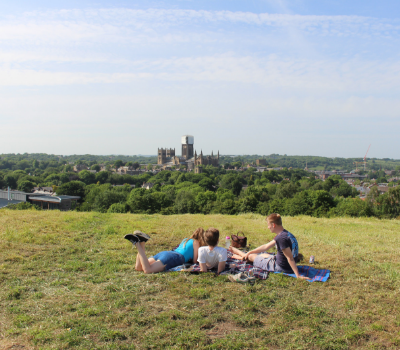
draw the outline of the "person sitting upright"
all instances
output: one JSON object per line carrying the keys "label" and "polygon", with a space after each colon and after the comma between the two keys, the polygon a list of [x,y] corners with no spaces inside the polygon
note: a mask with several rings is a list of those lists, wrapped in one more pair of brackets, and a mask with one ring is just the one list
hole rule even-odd
{"label": "person sitting upright", "polygon": [[227,258],[227,249],[217,246],[219,241],[219,231],[214,228],[209,228],[204,234],[204,240],[207,246],[199,248],[198,253],[198,260],[200,267],[201,272],[207,272],[207,270],[218,266],[218,274],[224,271]]}
{"label": "person sitting upright", "polygon": [[[237,259],[246,260],[253,262],[253,266],[267,271],[288,273],[289,274],[295,274],[297,278],[310,279],[306,277],[300,276],[296,263],[298,260],[298,242],[294,235],[283,228],[281,215],[274,213],[269,215],[266,219],[268,223],[268,228],[272,233],[276,234],[275,238],[270,242],[252,250],[247,253],[244,253],[237,249],[232,247],[229,250],[234,254],[232,257]],[[264,253],[276,245],[277,255],[275,255]]]}

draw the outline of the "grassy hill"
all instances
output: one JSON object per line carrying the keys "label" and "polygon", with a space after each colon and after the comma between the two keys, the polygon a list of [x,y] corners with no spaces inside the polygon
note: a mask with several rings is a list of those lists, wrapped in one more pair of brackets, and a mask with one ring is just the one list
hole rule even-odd
{"label": "grassy hill", "polygon": [[394,349],[400,347],[400,248],[400,222],[371,219],[319,219],[308,217],[284,218],[284,226],[297,236],[301,252],[307,258],[315,254],[317,267],[331,269],[332,275],[328,283],[311,283],[272,273],[266,281],[259,281],[253,286],[244,286],[228,282],[226,277],[207,274],[165,273],[154,275],[146,275],[134,271],[135,252],[122,235],[138,229],[151,234],[152,238],[148,246],[149,254],[172,248],[198,226],[219,228],[223,236],[240,230],[245,232],[252,247],[274,238],[267,228],[263,217],[256,215],[225,216],[181,215],[175,216],[83,213],[47,211],[15,211],[1,210],[0,216],[0,349],[131,349],[166,348],[189,349]]}

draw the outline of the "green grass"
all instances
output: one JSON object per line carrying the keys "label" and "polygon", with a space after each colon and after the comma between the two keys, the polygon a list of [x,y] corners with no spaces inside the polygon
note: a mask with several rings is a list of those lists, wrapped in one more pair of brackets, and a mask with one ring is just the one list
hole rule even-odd
{"label": "green grass", "polygon": [[373,219],[319,219],[308,217],[284,218],[285,227],[295,234],[299,241],[300,251],[307,258],[315,254],[317,268],[330,268],[333,277],[326,283],[311,283],[272,273],[266,281],[258,281],[254,286],[231,284],[224,276],[216,277],[210,274],[194,275],[179,272],[147,275],[134,271],[135,254],[130,245],[122,236],[136,229],[149,233],[152,238],[148,245],[148,255],[173,247],[199,226],[219,228],[222,236],[241,231],[245,232],[253,247],[273,238],[261,216],[255,215],[224,216],[180,215],[176,216],[84,213],[48,211],[44,212],[1,210],[0,216],[0,349],[149,349],[153,348],[198,349],[397,349],[400,345],[400,274],[400,220],[389,221]]}

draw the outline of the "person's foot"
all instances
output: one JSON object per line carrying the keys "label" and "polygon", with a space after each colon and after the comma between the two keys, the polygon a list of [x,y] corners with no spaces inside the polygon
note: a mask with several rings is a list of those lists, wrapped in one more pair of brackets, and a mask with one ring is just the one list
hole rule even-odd
{"label": "person's foot", "polygon": [[132,234],[128,234],[124,236],[124,238],[131,242],[134,246],[138,243],[140,242],[140,241],[138,237]]}
{"label": "person's foot", "polygon": [[140,231],[134,231],[134,234],[132,234],[138,238],[140,242],[147,242],[151,237],[148,235]]}

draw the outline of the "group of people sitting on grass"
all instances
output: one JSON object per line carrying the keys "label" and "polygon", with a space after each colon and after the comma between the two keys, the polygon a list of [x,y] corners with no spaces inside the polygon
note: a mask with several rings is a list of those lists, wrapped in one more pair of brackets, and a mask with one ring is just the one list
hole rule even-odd
{"label": "group of people sitting on grass", "polygon": [[[146,256],[145,247],[146,242],[150,239],[150,236],[140,231],[135,231],[134,234],[127,234],[124,238],[128,240],[136,247],[138,252],[137,256],[135,270],[142,271],[147,274],[165,271],[190,262],[194,263],[198,262],[200,266],[200,272],[206,272],[213,268],[218,267],[217,273],[224,271],[227,258],[227,249],[218,246],[219,238],[219,231],[213,227],[205,231],[199,227],[190,237],[183,240],[178,247],[171,251],[163,251],[149,258]],[[298,243],[294,235],[283,228],[282,223],[282,217],[278,214],[274,213],[269,215],[266,219],[270,231],[276,235],[273,240],[250,251],[245,253],[233,247],[229,247],[229,251],[233,254],[232,258],[241,260],[245,260],[252,263],[254,267],[267,271],[295,274],[297,278],[308,279],[299,274],[296,264],[299,254]],[[266,252],[275,246],[278,253],[272,254]]]}

